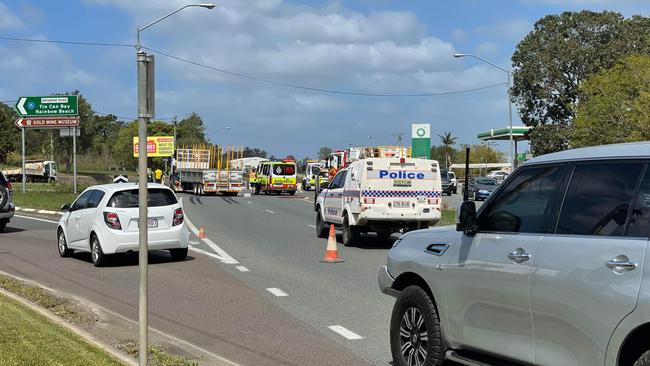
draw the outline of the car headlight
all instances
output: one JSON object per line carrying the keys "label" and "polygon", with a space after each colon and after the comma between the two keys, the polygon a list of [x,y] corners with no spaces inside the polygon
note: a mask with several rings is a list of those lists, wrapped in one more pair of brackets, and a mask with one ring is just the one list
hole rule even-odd
{"label": "car headlight", "polygon": [[483,194],[489,194],[490,192],[486,190],[478,190],[478,193]]}

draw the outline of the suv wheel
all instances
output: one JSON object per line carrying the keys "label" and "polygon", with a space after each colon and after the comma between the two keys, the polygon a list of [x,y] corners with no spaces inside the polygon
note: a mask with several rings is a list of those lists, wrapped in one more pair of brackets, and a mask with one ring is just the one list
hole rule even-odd
{"label": "suv wheel", "polygon": [[8,200],[9,199],[8,190],[2,186],[0,186],[0,208],[2,208],[7,204]]}
{"label": "suv wheel", "polygon": [[348,247],[352,246],[357,243],[360,235],[358,229],[349,225],[349,220],[346,213],[346,217],[344,219],[342,230],[342,237],[344,246]]}
{"label": "suv wheel", "polygon": [[442,365],[445,359],[439,317],[436,309],[430,297],[424,290],[417,286],[409,286],[401,292],[394,306],[390,326],[390,339],[393,361],[396,366],[435,366]]}
{"label": "suv wheel", "polygon": [[173,260],[180,261],[184,260],[187,256],[188,250],[188,248],[173,248],[175,249],[170,249],[170,253]]}
{"label": "suv wheel", "polygon": [[640,356],[638,360],[635,362],[633,366],[650,366],[650,350],[648,350]]}
{"label": "suv wheel", "polygon": [[100,267],[105,264],[106,258],[103,252],[97,235],[93,234],[91,238],[91,254],[92,262],[95,267]]}
{"label": "suv wheel", "polygon": [[70,250],[67,246],[67,242],[63,230],[59,230],[58,235],[58,246],[57,244],[59,255],[62,257],[66,257],[70,256],[73,252],[73,250]]}
{"label": "suv wheel", "polygon": [[322,218],[320,211],[317,213],[316,224],[316,234],[318,238],[326,238],[328,235],[328,230],[326,225]]}

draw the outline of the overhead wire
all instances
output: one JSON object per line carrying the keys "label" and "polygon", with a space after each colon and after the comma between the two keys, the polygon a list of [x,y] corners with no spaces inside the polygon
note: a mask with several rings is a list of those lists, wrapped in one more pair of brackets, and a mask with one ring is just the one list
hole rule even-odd
{"label": "overhead wire", "polygon": [[[148,47],[142,46],[142,48],[168,58],[220,73],[253,81],[274,85],[315,92],[352,96],[375,97],[430,97],[460,94],[484,90],[506,85],[506,82],[497,83],[480,87],[440,92],[404,93],[375,93],[351,91],[339,90],[308,86],[263,78],[208,65],[195,61],[183,58],[164,51]],[[23,42],[30,42],[60,44],[87,46],[114,47],[137,47],[133,44],[108,42],[92,42],[57,40],[46,40],[29,38],[11,37],[0,37],[0,40]]]}

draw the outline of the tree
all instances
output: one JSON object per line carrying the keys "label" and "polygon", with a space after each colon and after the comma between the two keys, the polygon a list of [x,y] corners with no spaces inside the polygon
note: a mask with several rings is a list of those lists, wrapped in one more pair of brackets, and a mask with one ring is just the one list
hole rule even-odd
{"label": "tree", "polygon": [[[485,143],[483,144],[476,144],[470,146],[470,163],[501,163],[505,161],[505,156],[503,152],[499,151],[494,148],[489,144]],[[466,154],[464,148],[458,152],[458,160],[464,163]]]}
{"label": "tree", "polygon": [[451,165],[451,161],[450,159],[453,146],[456,143],[457,137],[453,137],[450,132],[445,132],[444,134],[440,135],[439,136],[441,140],[441,142],[444,148],[445,166],[447,168]]}
{"label": "tree", "polygon": [[0,133],[0,162],[5,163],[7,162],[7,157],[9,153],[16,151],[16,146],[20,139],[20,133],[15,124],[16,115],[12,108],[0,102],[0,130],[3,133]]}
{"label": "tree", "polygon": [[327,158],[333,151],[332,148],[326,146],[322,146],[319,150],[318,155],[319,160],[323,160]]}
{"label": "tree", "polygon": [[266,158],[268,154],[266,151],[258,148],[255,148],[245,147],[243,152],[243,156],[244,158],[249,157],[257,157]]}
{"label": "tree", "polygon": [[[528,126],[535,127],[530,134],[531,148],[535,154],[542,154],[567,148],[569,134],[566,133],[575,117],[574,105],[577,104],[580,84],[592,74],[611,67],[623,56],[635,53],[647,53],[650,47],[650,25],[648,19],[637,16],[627,19],[615,12],[604,12],[580,11],[545,16],[536,22],[533,29],[518,45],[512,58],[513,66],[513,74],[512,99],[517,103],[522,121]],[[556,125],[561,127],[537,128],[537,126]]]}
{"label": "tree", "polygon": [[572,146],[576,147],[646,140],[650,140],[650,56],[628,56],[612,68],[594,75],[581,84],[579,97],[580,101],[576,109],[576,118],[574,124],[574,131],[571,137]]}
{"label": "tree", "polygon": [[206,136],[206,129],[201,117],[196,113],[194,112],[181,120],[177,125],[177,146],[188,146],[208,143]]}

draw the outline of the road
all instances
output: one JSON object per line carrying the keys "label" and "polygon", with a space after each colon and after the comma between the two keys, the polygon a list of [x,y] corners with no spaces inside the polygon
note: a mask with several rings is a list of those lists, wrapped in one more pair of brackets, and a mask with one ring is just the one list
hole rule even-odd
{"label": "road", "polygon": [[[274,304],[268,297],[260,296],[259,292],[225,271],[210,257],[194,254],[183,262],[173,262],[166,252],[152,252],[150,256],[149,281],[150,326],[243,365],[362,365],[367,363],[353,352],[342,347]],[[88,254],[76,254],[71,258],[59,258],[56,247],[56,224],[20,218],[15,218],[4,233],[0,233],[0,269],[37,282],[45,286],[88,300],[116,313],[137,321],[138,307],[138,275],[137,256],[114,256],[107,267],[93,268]]]}

